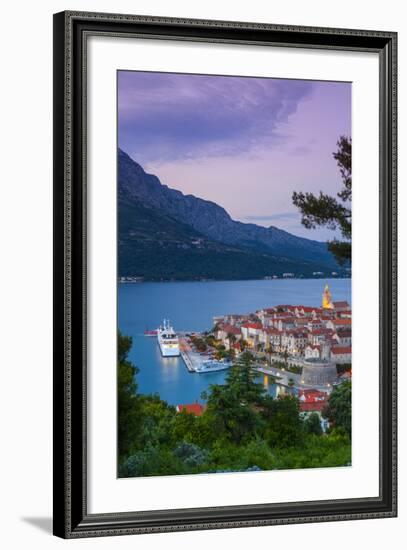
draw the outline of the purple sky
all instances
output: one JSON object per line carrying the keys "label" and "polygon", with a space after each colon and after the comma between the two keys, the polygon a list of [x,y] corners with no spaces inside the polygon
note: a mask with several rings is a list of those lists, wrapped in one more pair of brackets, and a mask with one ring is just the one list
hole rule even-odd
{"label": "purple sky", "polygon": [[335,193],[342,187],[339,172],[332,154],[336,149],[336,141],[340,135],[351,136],[351,83],[296,80],[119,71],[118,84],[119,146],[147,171],[155,174],[168,186],[215,202],[224,207],[234,219],[266,226],[273,225],[298,235],[319,240],[332,239],[333,232],[325,229],[307,230],[300,224],[300,215],[291,202],[292,190]]}

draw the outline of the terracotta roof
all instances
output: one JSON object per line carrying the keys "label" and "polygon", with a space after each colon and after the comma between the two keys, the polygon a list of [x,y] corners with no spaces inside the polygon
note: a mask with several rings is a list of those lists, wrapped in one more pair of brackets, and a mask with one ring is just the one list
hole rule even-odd
{"label": "terracotta roof", "polygon": [[265,331],[268,334],[281,335],[281,332],[277,329],[269,327],[270,328],[266,328]]}
{"label": "terracotta roof", "polygon": [[198,403],[193,403],[195,404],[181,404],[176,406],[176,408],[177,412],[181,412],[185,410],[188,413],[198,416],[202,415],[206,407],[205,406]]}
{"label": "terracotta roof", "polygon": [[324,392],[318,390],[312,389],[300,389],[298,395],[299,399],[304,398],[305,398],[305,402],[309,401],[310,402],[317,400],[317,401],[326,400],[328,395]]}
{"label": "terracotta roof", "polygon": [[315,329],[311,331],[311,334],[314,335],[324,335],[333,334],[333,330],[331,329],[322,328],[320,329]]}
{"label": "terracotta roof", "polygon": [[343,319],[333,319],[332,322],[336,325],[351,325],[353,320],[345,318]]}
{"label": "terracotta roof", "polygon": [[338,302],[333,302],[333,306],[336,308],[341,307],[339,308],[346,307],[348,310],[349,308],[349,303],[346,301],[336,301]]}
{"label": "terracotta roof", "polygon": [[344,347],[337,346],[339,347],[333,347],[330,352],[336,355],[341,354],[350,354],[352,348],[349,346],[342,346]]}
{"label": "terracotta roof", "polygon": [[262,329],[262,325],[259,323],[244,323],[242,326],[242,328],[243,328]]}
{"label": "terracotta roof", "polygon": [[340,373],[340,378],[343,379],[351,379],[352,377],[352,375],[351,371],[346,371],[341,374]]}

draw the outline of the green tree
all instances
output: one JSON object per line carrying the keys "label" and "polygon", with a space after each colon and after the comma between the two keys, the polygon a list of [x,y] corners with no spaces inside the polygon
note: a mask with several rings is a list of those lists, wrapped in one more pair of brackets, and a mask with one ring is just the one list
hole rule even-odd
{"label": "green tree", "polygon": [[140,448],[148,444],[156,446],[163,445],[170,445],[172,441],[171,436],[172,436],[171,429],[172,424],[177,415],[175,408],[165,401],[161,400],[157,393],[152,395],[140,395],[139,400],[141,404],[142,412],[142,439],[140,443]]}
{"label": "green tree", "polygon": [[340,192],[338,192],[336,198],[321,192],[318,197],[311,193],[297,192],[293,193],[292,198],[294,205],[297,206],[302,214],[302,223],[306,228],[311,229],[321,226],[325,226],[332,230],[339,229],[343,240],[334,239],[328,243],[328,248],[334,255],[339,263],[342,264],[351,260],[351,210],[352,188],[352,142],[351,138],[345,136],[341,136],[337,143],[338,150],[333,154],[339,168],[342,180],[343,186]]}
{"label": "green tree", "polygon": [[214,355],[214,357],[218,360],[222,360],[231,357],[231,353],[229,352],[224,349],[217,349],[217,350]]}
{"label": "green tree", "polygon": [[276,399],[267,396],[264,400],[262,408],[262,415],[266,422],[264,437],[271,447],[278,447],[282,448],[294,446],[301,442],[303,434],[302,423],[299,412],[299,403],[296,397],[289,395],[285,395]]}
{"label": "green tree", "polygon": [[323,412],[323,416],[329,419],[330,422],[337,428],[341,428],[351,437],[351,402],[352,400],[351,381],[346,381],[334,388],[329,398],[328,403]]}
{"label": "green tree", "polygon": [[215,433],[223,434],[237,444],[249,436],[257,433],[261,428],[261,418],[256,407],[263,402],[266,391],[261,383],[255,382],[258,375],[252,368],[253,356],[246,352],[241,354],[229,371],[224,385],[211,385],[208,392],[203,392],[202,397],[207,400],[208,412],[213,418]]}
{"label": "green tree", "polygon": [[284,361],[284,368],[287,369],[288,367],[288,360],[289,356],[288,349],[287,350],[286,346],[281,354]]}
{"label": "green tree", "polygon": [[310,434],[320,435],[322,434],[322,430],[321,423],[319,416],[316,412],[312,412],[305,421],[304,425],[305,429],[306,432]]}
{"label": "green tree", "polygon": [[136,451],[127,458],[121,465],[119,471],[120,477],[151,476],[152,475],[169,475],[189,473],[188,469],[182,462],[171,450],[153,446],[148,444],[144,449]]}
{"label": "green tree", "polygon": [[241,403],[254,404],[261,404],[266,392],[266,391],[262,383],[257,382],[259,375],[253,368],[254,356],[248,351],[242,353],[230,369],[226,378],[226,383],[236,394]]}
{"label": "green tree", "polygon": [[176,414],[173,420],[171,428],[172,434],[172,438],[174,442],[182,441],[189,442],[194,442],[196,433],[198,417],[193,414],[188,413],[185,409],[180,413]]}
{"label": "green tree", "polygon": [[135,380],[135,376],[138,370],[128,359],[128,355],[133,341],[130,337],[121,335],[119,331],[118,336],[118,383],[117,387],[118,397],[118,446],[119,460],[128,455],[135,442],[140,439],[141,431],[141,411],[140,402],[137,393],[137,385]]}
{"label": "green tree", "polygon": [[191,467],[200,466],[205,463],[208,459],[209,454],[207,450],[201,448],[195,444],[183,441],[176,447],[174,451],[174,455],[180,459],[185,465]]}

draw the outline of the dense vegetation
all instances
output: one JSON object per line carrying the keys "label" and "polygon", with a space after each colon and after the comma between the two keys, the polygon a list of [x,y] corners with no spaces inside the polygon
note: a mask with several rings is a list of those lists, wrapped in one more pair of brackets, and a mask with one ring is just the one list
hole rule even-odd
{"label": "dense vegetation", "polygon": [[312,414],[304,421],[299,412],[299,401],[289,394],[274,400],[257,380],[257,375],[251,367],[251,355],[244,352],[230,370],[223,385],[212,385],[203,396],[208,406],[200,417],[186,412],[177,413],[175,408],[160,399],[158,395],[142,395],[137,393],[136,375],[138,370],[128,359],[132,339],[118,335],[118,420],[119,424],[118,473],[120,477],[183,474],[226,471],[341,466],[349,464],[351,460],[350,427],[350,383],[345,383],[332,393],[329,409],[326,413],[334,426],[330,433],[323,436],[318,415]]}

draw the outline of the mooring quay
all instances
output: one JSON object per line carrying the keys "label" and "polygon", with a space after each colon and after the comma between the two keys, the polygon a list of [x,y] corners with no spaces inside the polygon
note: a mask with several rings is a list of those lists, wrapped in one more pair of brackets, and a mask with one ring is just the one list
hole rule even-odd
{"label": "mooring quay", "polygon": [[179,339],[180,354],[189,372],[197,372],[201,366],[204,361],[210,358],[207,354],[201,354],[192,350],[192,349],[185,336],[180,336]]}

